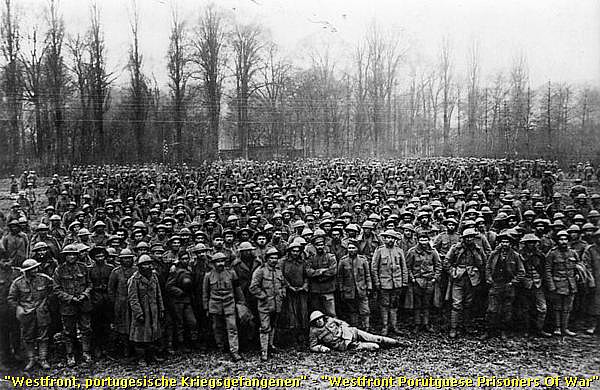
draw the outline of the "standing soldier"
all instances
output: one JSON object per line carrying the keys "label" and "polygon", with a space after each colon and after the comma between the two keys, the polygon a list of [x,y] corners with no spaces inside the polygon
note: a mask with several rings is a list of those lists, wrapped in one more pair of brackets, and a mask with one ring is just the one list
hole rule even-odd
{"label": "standing soldier", "polygon": [[90,297],[92,289],[92,285],[87,267],[83,263],[77,262],[78,250],[74,245],[67,245],[62,251],[64,262],[58,266],[54,274],[54,291],[59,301],[59,312],[61,316],[67,356],[67,366],[73,367],[76,363],[73,351],[74,343],[77,337],[78,329],[81,335],[80,339],[84,363],[89,364],[92,359],[90,353],[91,318],[92,304]]}
{"label": "standing soldier", "polygon": [[535,234],[526,234],[520,241],[523,245],[522,254],[525,274],[521,282],[521,288],[517,290],[518,308],[519,312],[518,317],[527,322],[527,329],[533,328],[536,333],[543,337],[551,337],[551,335],[543,330],[546,315],[547,307],[545,294],[543,288],[544,262],[544,255],[536,245],[541,241]]}
{"label": "standing soldier", "polygon": [[457,327],[462,313],[465,325],[469,323],[475,290],[481,281],[481,276],[484,269],[485,257],[483,250],[474,243],[477,232],[473,229],[469,228],[464,230],[462,234],[462,241],[454,245],[450,250],[446,257],[446,266],[450,274],[450,281],[449,290],[452,300],[452,306],[450,322],[450,331],[449,336],[454,339],[457,335]]}
{"label": "standing soldier", "polygon": [[347,255],[341,258],[338,270],[338,289],[340,292],[342,303],[342,311],[350,320],[351,326],[359,327],[358,316],[360,316],[360,326],[363,330],[368,331],[370,327],[370,319],[369,296],[372,291],[372,281],[369,263],[366,257],[358,254],[358,241],[354,239],[347,240]]}
{"label": "standing soldier", "polygon": [[29,360],[24,370],[29,371],[36,365],[36,346],[38,349],[39,357],[38,364],[47,371],[50,367],[47,361],[48,349],[48,329],[51,321],[48,300],[52,293],[53,285],[52,279],[46,275],[38,272],[39,262],[32,259],[28,259],[23,262],[21,270],[24,274],[12,282],[8,298],[9,305],[16,309],[17,317],[22,326],[23,342]]}
{"label": "standing soldier", "polygon": [[211,316],[214,336],[217,347],[222,349],[224,347],[223,332],[223,328],[226,327],[228,336],[229,348],[232,360],[236,362],[242,359],[239,353],[238,332],[236,322],[236,300],[239,304],[244,302],[244,298],[238,283],[238,278],[235,271],[225,268],[225,263],[228,258],[224,253],[218,252],[211,257],[214,268],[205,275],[203,283],[203,302],[204,310],[208,312]]}
{"label": "standing soldier", "polygon": [[269,356],[269,352],[274,353],[276,349],[273,343],[277,321],[283,305],[283,300],[286,294],[286,283],[279,266],[279,252],[274,248],[269,248],[265,254],[265,263],[256,269],[253,274],[249,290],[257,298],[257,305],[260,321],[260,332],[261,360],[266,361]]}
{"label": "standing soldier", "polygon": [[572,308],[575,295],[577,291],[576,274],[576,266],[579,261],[577,254],[574,250],[568,248],[568,234],[565,230],[557,232],[557,246],[550,250],[546,256],[545,271],[545,279],[547,288],[551,295],[554,322],[556,328],[553,334],[558,335],[575,336],[576,334],[568,329],[569,319]]}
{"label": "standing soldier", "polygon": [[315,252],[308,257],[308,266],[306,272],[309,279],[310,287],[310,302],[312,310],[321,310],[329,316],[336,317],[334,294],[336,286],[337,262],[334,255],[325,251],[325,238],[319,235],[313,238],[313,244],[315,248]]}
{"label": "standing soldier", "polygon": [[282,274],[286,281],[287,291],[283,304],[284,308],[282,311],[282,323],[284,328],[291,329],[295,336],[295,339],[301,344],[305,342],[308,334],[308,300],[309,282],[306,273],[307,266],[302,255],[302,247],[298,242],[293,242],[287,247],[288,255],[283,260],[281,266]]}
{"label": "standing soldier", "polygon": [[190,260],[188,252],[181,252],[172,269],[169,274],[166,284],[166,291],[170,298],[170,301],[173,306],[175,316],[174,320],[175,324],[175,333],[177,338],[178,348],[183,352],[189,352],[190,350],[188,346],[197,347],[198,336],[197,327],[197,321],[192,307],[193,287],[193,277],[189,265]]}
{"label": "standing soldier", "polygon": [[504,340],[513,314],[513,305],[515,297],[515,288],[522,279],[525,273],[521,255],[511,247],[511,238],[507,231],[503,231],[497,237],[499,245],[491,254],[486,266],[486,281],[490,286],[488,298],[487,317],[488,325],[491,330],[495,330],[500,328],[501,336]]}
{"label": "standing soldier", "polygon": [[598,334],[600,331],[600,244],[599,246],[600,238],[600,229],[593,232],[593,239],[594,243],[586,248],[583,255],[583,262],[591,273],[596,283],[595,287],[591,289],[589,297],[590,301],[589,313],[592,317],[593,323],[590,328],[586,329],[586,333],[591,334]]}
{"label": "standing soldier", "polygon": [[440,278],[442,267],[442,263],[437,250],[432,247],[429,241],[429,237],[426,231],[421,231],[418,235],[419,244],[408,251],[406,259],[410,282],[413,284],[413,297],[414,319],[415,329],[418,330],[422,326],[429,332],[433,330],[430,323],[430,311],[433,300],[434,292],[436,285]]}
{"label": "standing soldier", "polygon": [[129,343],[130,313],[128,301],[128,295],[127,284],[130,277],[135,273],[136,269],[133,265],[134,256],[130,249],[123,249],[118,256],[120,265],[112,270],[108,282],[108,292],[113,309],[113,319],[114,329],[117,334],[117,338],[118,350],[123,352],[124,357],[129,357],[131,352],[131,347]]}
{"label": "standing soldier", "polygon": [[146,363],[157,361],[154,344],[159,341],[161,334],[160,322],[164,314],[164,306],[161,291],[157,274],[154,271],[152,265],[153,261],[149,255],[141,255],[137,261],[137,270],[131,277],[128,282],[128,300],[131,313],[131,317],[129,338],[130,342],[135,343],[135,348],[138,361],[143,364],[141,359],[144,355]]}
{"label": "standing soldier", "polygon": [[385,244],[375,250],[372,260],[371,267],[374,285],[376,289],[380,292],[380,296],[382,323],[382,335],[386,336],[388,333],[388,320],[393,332],[400,333],[397,324],[397,315],[398,309],[403,302],[408,284],[408,270],[403,252],[395,243],[399,238],[396,232],[392,230],[386,230],[381,236]]}
{"label": "standing soldier", "polygon": [[90,252],[90,258],[94,261],[90,271],[90,279],[92,283],[91,301],[93,306],[92,317],[92,328],[95,354],[98,359],[104,351],[102,347],[106,345],[106,341],[109,336],[112,313],[112,308],[108,288],[109,278],[114,268],[111,264],[107,264],[108,252],[104,247],[94,247]]}
{"label": "standing soldier", "polygon": [[0,250],[0,371],[7,371],[4,365],[13,360],[13,350],[16,354],[19,344],[18,327],[14,307],[11,308],[8,302],[9,289],[13,281],[21,275],[21,271],[17,268],[12,266],[12,261],[6,255],[2,247]]}
{"label": "standing soldier", "polygon": [[20,267],[21,263],[27,258],[29,245],[27,235],[22,231],[18,220],[14,219],[8,222],[8,226],[9,232],[1,239],[0,243],[6,252],[8,257],[11,261],[13,266]]}

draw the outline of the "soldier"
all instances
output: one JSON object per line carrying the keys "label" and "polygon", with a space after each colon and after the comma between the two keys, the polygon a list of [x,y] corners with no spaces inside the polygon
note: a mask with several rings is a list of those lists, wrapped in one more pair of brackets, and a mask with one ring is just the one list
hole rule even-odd
{"label": "soldier", "polygon": [[392,230],[387,230],[381,234],[384,244],[376,249],[373,255],[371,266],[374,287],[379,291],[381,308],[382,326],[382,335],[386,336],[388,333],[388,325],[391,326],[393,332],[400,333],[397,324],[397,317],[398,309],[404,301],[407,285],[408,287],[408,271],[403,251],[394,244],[399,238],[396,232]]}
{"label": "soldier", "polygon": [[546,256],[544,277],[552,302],[553,315],[555,328],[554,335],[575,336],[576,334],[568,329],[570,313],[572,308],[574,297],[577,291],[576,274],[576,266],[579,261],[577,253],[573,250],[568,248],[568,234],[565,230],[557,232],[557,246],[551,249]]}
{"label": "soldier", "polygon": [[546,316],[547,307],[545,294],[543,288],[544,262],[544,255],[537,246],[540,240],[535,234],[526,234],[520,241],[523,245],[521,252],[525,273],[517,290],[517,306],[519,313],[518,317],[526,322],[526,329],[533,329],[536,334],[546,338],[552,336],[543,329]]}
{"label": "soldier", "polygon": [[143,255],[137,259],[137,270],[128,281],[127,288],[129,305],[131,312],[131,317],[129,339],[130,342],[134,343],[138,362],[143,363],[141,359],[144,355],[146,364],[159,360],[156,355],[156,347],[154,344],[160,339],[161,333],[160,323],[164,315],[164,306],[161,291],[157,274],[153,269],[151,256]]}
{"label": "soldier", "polygon": [[21,271],[12,265],[12,260],[8,258],[3,248],[0,247],[0,371],[8,371],[4,365],[13,360],[13,351],[18,353],[19,337],[17,322],[15,315],[15,308],[9,306],[8,299],[9,289],[13,281],[21,275]]}
{"label": "soldier", "polygon": [[63,242],[67,236],[67,232],[61,225],[61,218],[57,214],[53,214],[49,219],[50,223],[49,232],[48,234],[55,239],[56,239],[59,244]]}
{"label": "soldier", "polygon": [[[8,302],[11,307],[16,309],[17,318],[21,324],[24,346],[29,360],[24,371],[30,371],[36,365],[36,360],[42,368],[46,370],[50,369],[47,359],[48,353],[48,330],[51,320],[48,304],[48,300],[52,293],[53,285],[52,279],[38,270],[40,263],[33,259],[28,259],[23,262],[21,269],[23,275],[14,280],[11,285],[8,297]],[[37,346],[39,356],[37,361],[35,351]]]}
{"label": "soldier", "polygon": [[193,294],[193,276],[190,267],[190,261],[188,252],[182,252],[169,273],[166,284],[166,291],[174,310],[175,318],[174,317],[175,332],[179,349],[183,352],[190,352],[188,346],[197,347],[198,336],[197,327],[197,320],[193,310],[192,302]]}
{"label": "soldier", "polygon": [[374,351],[379,349],[381,344],[386,346],[395,347],[403,345],[398,341],[389,337],[375,335],[351,326],[345,322],[336,318],[327,316],[319,311],[313,311],[310,316],[310,331],[309,342],[311,352],[329,353],[332,349],[337,351],[356,350],[361,350]]}
{"label": "soldier", "polygon": [[129,357],[132,351],[129,343],[130,317],[127,284],[130,277],[135,273],[136,269],[133,265],[134,259],[133,253],[128,249],[122,249],[118,256],[119,265],[111,271],[108,282],[108,293],[113,310],[113,328],[117,335],[118,350],[123,352],[123,357]]}
{"label": "soldier", "polygon": [[228,256],[221,252],[217,252],[212,256],[211,261],[214,268],[205,275],[203,283],[203,294],[202,294],[204,310],[211,316],[214,336],[217,347],[221,349],[224,347],[223,332],[223,328],[226,327],[228,336],[229,348],[232,360],[236,362],[242,359],[239,354],[238,333],[236,322],[236,303],[244,303],[244,298],[238,283],[238,277],[234,271],[225,267],[225,263]]}
{"label": "soldier", "polygon": [[325,238],[322,236],[317,236],[313,238],[313,244],[315,248],[315,253],[311,253],[307,260],[307,266],[306,273],[309,280],[310,300],[311,309],[321,309],[330,316],[335,317],[336,310],[335,305],[334,294],[336,286],[337,262],[334,255],[325,251]]}
{"label": "soldier", "polygon": [[[358,241],[354,239],[347,240],[347,248],[348,254],[341,258],[338,269],[338,274],[337,281],[342,303],[342,311],[349,319],[351,325],[366,330],[370,329],[370,319],[369,296],[372,291],[372,281],[369,262],[365,256],[358,254]],[[360,315],[360,325],[358,320]]]}
{"label": "soldier", "polygon": [[488,298],[488,305],[486,314],[489,330],[494,331],[500,328],[501,336],[505,340],[508,328],[512,319],[513,311],[513,305],[515,297],[515,288],[521,281],[525,273],[521,255],[511,247],[511,237],[506,230],[498,234],[498,246],[491,254],[486,264],[486,272],[485,270],[486,281],[490,286]]}
{"label": "soldier", "polygon": [[109,279],[114,267],[107,263],[108,253],[104,247],[93,247],[90,252],[90,257],[93,261],[93,265],[90,269],[90,279],[92,283],[91,301],[93,306],[92,317],[92,333],[96,358],[99,358],[105,352],[104,348],[106,345],[105,341],[109,336],[113,307],[112,309],[108,288]]}
{"label": "soldier", "polygon": [[26,234],[21,229],[18,220],[14,219],[8,222],[8,226],[9,232],[0,240],[0,244],[4,249],[13,266],[20,267],[22,262],[26,259],[28,255],[29,241]]}
{"label": "soldier", "polygon": [[450,283],[448,291],[450,292],[452,301],[452,306],[450,322],[450,331],[449,336],[454,339],[457,335],[457,327],[462,313],[465,322],[463,323],[468,324],[472,308],[475,289],[481,283],[481,276],[484,269],[485,255],[482,249],[476,245],[474,241],[478,233],[473,229],[465,229],[462,234],[462,241],[454,245],[450,250],[446,257],[446,268],[450,275]]}
{"label": "soldier", "polygon": [[442,268],[442,263],[439,255],[436,249],[432,248],[427,231],[423,231],[418,234],[419,244],[408,251],[406,259],[410,283],[412,283],[413,297],[414,319],[415,329],[418,330],[422,325],[426,331],[431,332],[433,329],[430,323],[430,310],[433,302],[434,288],[436,288],[436,284],[440,279]]}
{"label": "soldier", "polygon": [[83,263],[77,262],[78,250],[74,245],[66,245],[61,252],[64,257],[64,262],[57,267],[53,276],[54,284],[54,291],[59,301],[59,312],[61,316],[67,356],[67,365],[71,367],[76,364],[73,347],[79,330],[83,359],[84,363],[89,364],[92,360],[90,353],[91,316],[92,306],[91,297],[92,285],[87,267]]}
{"label": "soldier", "polygon": [[282,309],[287,286],[279,265],[279,252],[274,248],[269,248],[265,254],[265,262],[254,271],[249,289],[252,294],[256,297],[258,312],[260,320],[260,332],[261,360],[266,361],[271,353],[277,352],[277,348],[274,345],[275,326]]}
{"label": "soldier", "polygon": [[292,242],[288,247],[288,255],[282,261],[280,266],[283,276],[286,281],[287,291],[283,304],[282,317],[280,322],[283,328],[291,330],[294,334],[296,340],[301,344],[305,342],[308,334],[308,301],[309,281],[306,274],[307,265],[302,256],[302,246],[296,242]]}
{"label": "soldier", "polygon": [[600,228],[593,233],[593,244],[587,247],[583,253],[583,257],[582,258],[583,262],[595,280],[596,286],[590,290],[588,305],[589,303],[588,314],[592,316],[591,320],[594,321],[586,331],[587,334],[598,334],[600,331],[600,286],[599,288],[600,280]]}

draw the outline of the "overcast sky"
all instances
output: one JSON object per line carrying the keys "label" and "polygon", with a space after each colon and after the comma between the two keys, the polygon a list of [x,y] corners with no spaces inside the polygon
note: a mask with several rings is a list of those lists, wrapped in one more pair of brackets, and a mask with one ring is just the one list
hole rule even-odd
{"label": "overcast sky", "polygon": [[[410,59],[417,58],[422,64],[434,64],[443,38],[447,36],[452,45],[457,72],[464,72],[470,47],[477,41],[482,74],[489,77],[501,70],[508,69],[518,55],[523,55],[527,59],[532,85],[536,86],[549,80],[600,85],[600,0],[218,0],[213,2],[242,22],[258,22],[269,30],[272,38],[289,59],[300,61],[306,56],[309,47],[317,42],[328,42],[343,62],[353,46],[360,40],[368,26],[374,21],[382,28],[393,32],[410,51]],[[196,22],[201,11],[210,3],[204,0],[138,0],[140,16],[140,43],[144,56],[146,73],[153,73],[161,83],[166,77],[166,52],[168,43],[171,4],[176,4],[182,14],[192,24]],[[126,64],[130,33],[128,21],[131,5],[130,0],[100,0],[110,66],[118,72],[122,72]],[[89,13],[87,0],[60,0],[68,33],[83,32],[87,27]],[[41,20],[47,0],[19,0],[25,20]]]}

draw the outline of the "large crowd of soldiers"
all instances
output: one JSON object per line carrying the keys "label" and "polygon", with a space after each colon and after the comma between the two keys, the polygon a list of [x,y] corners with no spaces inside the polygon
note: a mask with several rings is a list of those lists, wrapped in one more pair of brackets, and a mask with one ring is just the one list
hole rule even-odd
{"label": "large crowd of soldiers", "polygon": [[[162,360],[177,350],[216,348],[229,351],[233,360],[240,360],[240,348],[259,349],[264,361],[281,346],[294,344],[318,352],[358,348],[376,340],[393,345],[398,338],[409,339],[412,332],[447,332],[451,339],[465,332],[479,332],[481,337],[538,337],[575,336],[576,325],[590,334],[598,333],[600,314],[600,244],[600,195],[589,190],[594,170],[589,164],[573,173],[576,184],[562,193],[555,192],[556,183],[566,177],[555,162],[468,159],[316,160],[286,162],[217,162],[200,166],[105,166],[77,167],[68,175],[41,179],[31,170],[10,182],[15,199],[1,219],[5,232],[0,242],[0,351],[3,364],[13,364],[19,358],[26,362],[26,369],[50,368],[49,362],[63,355],[68,366],[90,363],[106,354],[143,362]],[[370,335],[375,328],[382,336]]]}

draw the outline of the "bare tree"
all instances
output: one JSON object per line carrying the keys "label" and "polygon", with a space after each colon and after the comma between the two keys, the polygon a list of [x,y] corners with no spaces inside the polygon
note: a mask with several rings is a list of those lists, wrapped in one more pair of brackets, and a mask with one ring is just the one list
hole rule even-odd
{"label": "bare tree", "polygon": [[182,131],[186,114],[186,107],[185,102],[187,95],[187,85],[190,76],[189,69],[189,43],[187,39],[187,33],[184,22],[180,18],[178,11],[174,8],[172,11],[171,32],[167,57],[168,57],[168,62],[167,66],[169,79],[169,87],[171,94],[174,124],[176,136],[175,140],[176,146],[177,159],[180,163],[183,159],[183,146]]}
{"label": "bare tree", "polygon": [[466,151],[469,155],[476,154],[478,142],[476,135],[478,128],[479,94],[479,77],[480,72],[479,65],[479,55],[477,43],[473,43],[470,49],[469,58],[469,64],[467,80],[467,135],[468,139]]}
{"label": "bare tree", "polygon": [[206,146],[206,154],[209,159],[214,159],[217,155],[219,140],[219,128],[222,88],[225,60],[223,50],[225,43],[226,36],[223,24],[223,18],[219,12],[213,7],[209,7],[201,17],[193,41],[194,52],[193,57],[194,62],[199,66],[201,77],[204,82],[205,104],[208,108],[209,129]]}
{"label": "bare tree", "polygon": [[443,134],[443,156],[449,156],[452,154],[450,146],[450,123],[455,104],[455,98],[453,95],[453,68],[451,56],[451,49],[449,40],[446,37],[443,41],[441,48],[439,60],[439,75],[441,80],[442,92],[442,96]]}
{"label": "bare tree", "polygon": [[6,97],[8,116],[8,129],[0,135],[1,146],[0,151],[2,153],[4,165],[12,169],[17,161],[14,157],[22,157],[20,149],[21,128],[20,124],[22,111],[21,99],[22,95],[21,72],[19,59],[20,53],[20,35],[19,22],[15,8],[12,0],[3,0],[2,17],[0,24],[0,48],[4,62],[2,69],[2,88]]}
{"label": "bare tree", "polygon": [[87,48],[89,52],[89,71],[88,78],[90,107],[91,111],[91,118],[93,126],[93,135],[97,142],[97,146],[94,154],[97,161],[103,161],[106,157],[106,143],[104,125],[104,115],[108,109],[110,94],[110,85],[112,82],[112,74],[106,71],[106,51],[103,31],[101,26],[100,13],[98,6],[94,2],[90,9],[90,27],[88,33],[88,39]]}
{"label": "bare tree", "polygon": [[250,125],[248,117],[248,103],[252,92],[251,83],[260,63],[260,51],[263,46],[261,39],[262,30],[257,24],[244,25],[237,24],[231,42],[235,58],[236,101],[238,131],[242,156],[247,159],[248,158],[249,146]]}
{"label": "bare tree", "polygon": [[131,119],[136,146],[136,161],[142,161],[144,157],[144,141],[146,121],[148,112],[147,104],[149,99],[149,94],[147,80],[142,71],[143,57],[139,51],[139,38],[138,34],[139,24],[139,17],[137,5],[135,0],[132,3],[132,13],[130,21],[130,25],[132,36],[132,41],[129,51],[129,60],[128,67],[130,74],[130,85],[129,90],[130,94],[130,98]]}
{"label": "bare tree", "polygon": [[23,80],[24,96],[33,108],[34,124],[32,138],[34,145],[35,153],[45,165],[49,164],[46,159],[49,154],[47,149],[48,141],[48,136],[43,117],[43,112],[45,105],[45,100],[46,92],[44,87],[43,62],[45,54],[45,49],[38,40],[38,27],[34,26],[28,38],[30,50],[27,54],[21,53],[20,60],[23,71]]}
{"label": "bare tree", "polygon": [[64,132],[65,114],[64,109],[66,100],[69,93],[69,79],[63,55],[63,49],[65,33],[64,21],[58,7],[58,0],[50,0],[46,17],[48,27],[45,40],[46,48],[44,62],[44,72],[48,91],[49,113],[49,121],[53,128],[52,132],[54,157],[54,163],[59,166],[63,164],[65,160],[65,136]]}
{"label": "bare tree", "polygon": [[76,146],[78,146],[79,155],[78,157],[80,161],[85,161],[91,150],[91,142],[85,142],[85,140],[90,140],[91,133],[88,119],[91,118],[90,111],[90,94],[91,82],[90,78],[91,70],[91,65],[86,61],[88,50],[88,43],[81,35],[77,35],[68,39],[67,46],[71,59],[69,69],[73,76],[72,81],[78,94],[79,104],[79,116],[76,128],[71,127],[71,162],[75,161],[76,155]]}

